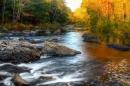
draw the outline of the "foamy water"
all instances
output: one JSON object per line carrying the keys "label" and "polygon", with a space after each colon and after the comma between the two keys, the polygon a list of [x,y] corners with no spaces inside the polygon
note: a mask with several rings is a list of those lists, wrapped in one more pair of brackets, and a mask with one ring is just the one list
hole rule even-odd
{"label": "foamy water", "polygon": [[[85,80],[86,77],[84,75],[86,72],[87,68],[85,66],[88,60],[90,59],[86,58],[87,54],[85,51],[85,54],[82,47],[83,45],[82,39],[80,33],[71,32],[63,36],[61,36],[63,39],[63,41],[59,41],[59,43],[60,43],[71,48],[82,52],[82,54],[76,56],[68,57],[53,57],[41,56],[41,59],[35,62],[31,63],[26,63],[28,64],[22,63],[17,65],[17,66],[22,67],[26,67],[32,70],[29,71],[31,72],[25,72],[20,74],[21,77],[25,80],[31,83],[32,82],[36,82],[34,81],[39,80],[40,77],[52,77],[52,79],[45,81],[43,81],[35,84],[40,85],[49,85],[57,83],[67,83],[81,81]],[[2,81],[5,85],[10,86],[11,82],[10,83],[11,77],[9,77]],[[36,37],[37,40],[41,38],[42,39],[44,38],[42,37]],[[3,75],[5,74],[9,74],[11,73],[6,73],[0,72],[0,74],[3,73]],[[0,66],[6,65],[4,64],[0,64]],[[39,45],[43,45],[42,43]],[[11,63],[7,63],[5,64],[9,64]]]}

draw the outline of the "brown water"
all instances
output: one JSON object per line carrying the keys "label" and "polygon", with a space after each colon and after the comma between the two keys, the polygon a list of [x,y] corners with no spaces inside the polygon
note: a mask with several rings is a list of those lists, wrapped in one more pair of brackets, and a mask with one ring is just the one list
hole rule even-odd
{"label": "brown water", "polygon": [[110,40],[102,41],[103,42],[99,44],[91,43],[84,43],[85,51],[87,53],[88,57],[86,57],[86,58],[90,57],[88,58],[95,60],[93,61],[97,61],[102,64],[98,67],[100,68],[93,71],[95,72],[96,71],[95,77],[93,77],[97,80],[99,80],[99,85],[95,85],[98,86],[130,86],[130,51],[120,51],[115,49],[109,48],[107,47],[107,43],[111,43],[124,45],[128,43],[128,39],[114,38],[113,40],[113,37],[109,37],[108,39]]}
{"label": "brown water", "polygon": [[[85,66],[83,66],[85,73],[84,77],[85,75],[86,81],[90,82],[94,80],[96,81],[94,82],[99,84],[93,86],[121,86],[123,85],[130,86],[130,51],[121,51],[111,48],[110,49],[107,45],[107,43],[111,43],[124,45],[128,43],[129,40],[127,39],[121,39],[120,37],[115,39],[113,36],[108,38],[104,37],[103,39],[110,39],[108,40],[103,41],[99,44],[95,43],[89,43],[83,42],[81,37],[82,35],[82,33],[71,32],[70,34],[71,34],[69,43],[71,42],[75,42],[69,47],[75,48],[72,46],[77,46],[75,45],[79,44],[77,49],[78,49],[83,52],[82,53],[80,56],[81,57],[83,57],[86,62]],[[72,35],[73,34],[75,35]]]}
{"label": "brown water", "polygon": [[[65,83],[69,85],[67,86],[76,86],[75,83],[81,84],[79,85],[77,86],[85,86],[85,85],[80,85],[84,83],[87,85],[86,86],[123,86],[119,84],[129,84],[125,86],[130,86],[130,61],[130,51],[125,52],[116,50],[111,48],[109,48],[107,47],[105,42],[103,42],[99,44],[93,43],[89,43],[83,42],[82,35],[81,33],[77,32],[70,32],[64,35],[58,36],[61,40],[58,41],[59,43],[69,47],[73,49],[78,50],[82,52],[82,54],[76,56],[68,57],[50,57],[42,56],[41,59],[35,62],[26,64],[23,63],[18,65],[19,66],[24,66],[29,68],[32,69],[30,73],[23,73],[19,75],[21,75],[23,79],[27,80],[29,82],[36,81],[34,80],[39,80],[39,77],[44,76],[49,76],[53,77],[53,80],[43,81],[36,83],[35,86],[58,86],[54,84],[61,83]],[[45,37],[41,36],[39,37],[28,37],[28,38],[36,40],[44,40],[50,37]],[[10,77],[9,77],[3,81],[8,86],[10,86]],[[15,37],[12,39],[21,38],[19,37]],[[44,45],[42,44],[37,44],[40,45]],[[64,86],[62,85],[57,85],[60,86]],[[2,64],[0,64],[0,65],[4,65]]]}
{"label": "brown water", "polygon": [[[86,51],[87,53],[88,51],[90,56],[94,56],[95,58],[96,59],[102,61],[117,60],[115,61],[122,59],[128,59],[126,60],[130,61],[130,51],[125,52],[127,51],[123,52],[125,51],[120,51],[110,48],[107,47],[106,44],[103,43],[99,44],[95,44],[87,43],[85,47],[86,47]],[[94,46],[96,47],[93,47]]]}

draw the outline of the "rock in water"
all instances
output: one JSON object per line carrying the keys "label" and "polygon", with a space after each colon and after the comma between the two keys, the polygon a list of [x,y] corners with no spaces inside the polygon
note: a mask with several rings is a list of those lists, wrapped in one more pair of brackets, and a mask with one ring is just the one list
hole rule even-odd
{"label": "rock in water", "polygon": [[39,49],[38,50],[36,46],[28,42],[24,41],[7,41],[4,40],[0,41],[0,61],[7,62],[17,63],[24,62],[28,62],[39,59],[41,54],[41,51]]}
{"label": "rock in water", "polygon": [[28,82],[21,78],[22,77],[18,74],[15,74],[13,78],[12,79],[13,84],[16,86],[30,86]]}
{"label": "rock in water", "polygon": [[87,33],[83,34],[82,38],[83,36],[83,41],[85,42],[96,43],[100,43],[100,38],[99,40],[98,36],[95,35],[90,33]]}
{"label": "rock in water", "polygon": [[12,64],[5,64],[1,66],[0,65],[0,70],[3,71],[5,71],[11,73],[17,73],[30,72],[31,69],[30,69],[26,67],[20,67],[16,65]]}
{"label": "rock in water", "polygon": [[110,49],[111,48],[121,51],[129,51],[130,50],[129,46],[122,45],[116,44],[109,44],[107,45]]}
{"label": "rock in water", "polygon": [[54,42],[50,42],[46,41],[44,44],[43,52],[46,54],[50,55],[51,56],[73,56],[77,54],[81,54],[81,52],[79,51],[74,50],[67,47]]}

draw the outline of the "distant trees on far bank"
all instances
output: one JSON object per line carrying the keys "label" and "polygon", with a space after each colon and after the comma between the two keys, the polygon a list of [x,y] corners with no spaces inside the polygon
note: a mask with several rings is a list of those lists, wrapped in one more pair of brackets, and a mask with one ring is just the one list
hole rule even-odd
{"label": "distant trees on far bank", "polygon": [[81,9],[86,9],[86,18],[88,18],[84,21],[86,21],[86,25],[87,25],[92,29],[89,29],[93,32],[102,33],[106,35],[110,35],[111,33],[115,33],[119,35],[126,34],[126,33],[130,33],[130,27],[129,29],[130,25],[130,1],[128,0],[122,0],[124,1],[120,0],[83,0],[81,7]]}
{"label": "distant trees on far bank", "polygon": [[68,18],[68,14],[70,11],[66,6],[64,2],[64,0],[0,0],[0,24],[14,23],[31,24],[35,25],[45,23],[51,23],[56,22],[62,24],[67,23],[69,19]]}

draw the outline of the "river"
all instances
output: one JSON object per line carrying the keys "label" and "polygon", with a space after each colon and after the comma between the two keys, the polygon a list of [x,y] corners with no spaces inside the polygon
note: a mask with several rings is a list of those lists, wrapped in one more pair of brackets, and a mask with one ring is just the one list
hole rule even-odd
{"label": "river", "polygon": [[[82,35],[82,33],[78,32],[69,32],[63,35],[57,36],[55,36],[59,38],[58,43],[62,44],[71,48],[82,52],[83,53],[75,56],[67,57],[49,57],[45,55],[40,57],[42,58],[41,59],[37,61],[30,63],[25,64],[25,63],[18,64],[18,66],[22,66],[27,67],[31,69],[31,70],[30,74],[29,72],[22,73],[20,74],[22,78],[29,82],[32,82],[37,80],[39,80],[39,81],[33,86],[85,86],[84,84],[85,82],[86,86],[123,86],[119,84],[122,83],[124,84],[127,81],[128,86],[130,86],[129,81],[130,79],[129,74],[130,76],[129,72],[130,66],[129,68],[130,60],[130,52],[124,52],[116,50],[109,48],[103,43],[99,44],[93,43],[89,43],[83,42]],[[44,40],[48,38],[50,38],[50,36],[41,36],[37,37],[29,37],[27,38],[38,40]],[[2,82],[7,86],[11,86],[11,82],[10,81],[11,77],[9,77],[4,80],[0,82]],[[44,80],[40,80],[39,79],[40,76],[45,77],[51,77],[54,79]],[[12,39],[16,39],[20,37],[12,37]],[[43,45],[43,43],[39,43],[36,45]],[[0,65],[4,65],[2,64],[0,64]]]}

